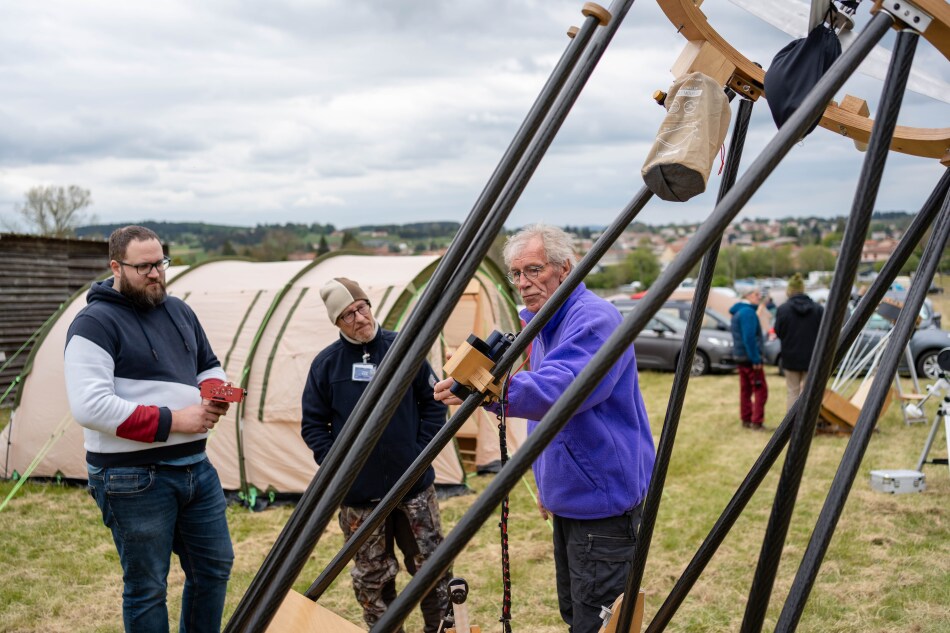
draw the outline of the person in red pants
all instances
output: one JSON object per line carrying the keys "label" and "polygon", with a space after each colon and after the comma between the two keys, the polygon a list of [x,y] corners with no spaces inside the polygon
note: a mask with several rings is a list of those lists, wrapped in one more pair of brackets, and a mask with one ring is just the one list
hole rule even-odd
{"label": "person in red pants", "polygon": [[761,326],[757,314],[757,309],[761,299],[761,291],[755,286],[743,293],[741,300],[730,308],[733,343],[733,354],[738,367],[740,382],[740,418],[743,427],[753,430],[766,430],[763,424],[768,391],[763,369],[762,347],[764,340]]}

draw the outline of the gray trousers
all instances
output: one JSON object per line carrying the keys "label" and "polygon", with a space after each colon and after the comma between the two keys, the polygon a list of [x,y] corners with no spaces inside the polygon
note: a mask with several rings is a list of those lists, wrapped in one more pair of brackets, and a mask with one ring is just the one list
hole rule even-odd
{"label": "gray trousers", "polygon": [[786,398],[787,410],[790,410],[797,398],[801,395],[807,375],[807,371],[799,371],[784,369],[784,373],[786,382],[787,393]]}

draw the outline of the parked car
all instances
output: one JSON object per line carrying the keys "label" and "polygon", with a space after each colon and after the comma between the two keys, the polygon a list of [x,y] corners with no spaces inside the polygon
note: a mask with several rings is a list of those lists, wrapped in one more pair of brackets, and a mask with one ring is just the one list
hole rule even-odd
{"label": "parked car", "polygon": [[[708,307],[705,310],[702,325],[703,329],[718,330],[731,333],[731,322],[730,318]],[[684,321],[688,321],[692,306],[690,301],[671,300],[664,303],[661,311],[675,316]]]}
{"label": "parked car", "polygon": [[[683,302],[668,302],[654,316],[634,341],[638,369],[674,370],[683,346],[683,341],[687,325],[685,321],[678,316],[680,308],[677,304]],[[702,328],[699,339],[690,374],[696,376],[715,371],[731,371],[736,367],[732,359],[732,341],[731,334],[720,329]],[[636,300],[617,299],[612,302],[624,316],[638,304]]]}
{"label": "parked car", "polygon": [[[941,350],[950,346],[950,333],[941,329],[941,315],[934,312],[932,302],[927,299],[921,309],[919,323],[909,342],[910,350],[917,376],[922,379],[935,380],[940,376],[940,370],[937,361],[937,356]],[[857,342],[859,346],[856,351],[861,354],[872,350],[892,327],[892,323],[877,313],[873,313]],[[778,366],[781,372],[781,343],[777,338],[773,338],[774,333],[770,333],[769,339],[764,346],[764,358],[767,363]],[[905,374],[909,374],[910,370],[903,357],[898,370]]]}

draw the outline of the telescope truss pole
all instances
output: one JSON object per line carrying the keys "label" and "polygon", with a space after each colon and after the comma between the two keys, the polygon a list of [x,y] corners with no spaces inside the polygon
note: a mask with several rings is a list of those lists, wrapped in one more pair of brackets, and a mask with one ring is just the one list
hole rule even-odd
{"label": "telescope truss pole", "polygon": [[[846,227],[839,257],[801,398],[804,403],[793,423],[789,447],[783,467],[746,607],[740,633],[760,633],[764,621],[771,592],[791,518],[826,384],[832,370],[830,350],[835,349],[850,298],[851,290],[876,199],[915,49],[916,38],[907,39],[902,32],[893,55],[882,93],[882,99],[858,183],[857,190]],[[888,28],[895,19],[882,10],[873,19],[865,32],[877,27]]]}

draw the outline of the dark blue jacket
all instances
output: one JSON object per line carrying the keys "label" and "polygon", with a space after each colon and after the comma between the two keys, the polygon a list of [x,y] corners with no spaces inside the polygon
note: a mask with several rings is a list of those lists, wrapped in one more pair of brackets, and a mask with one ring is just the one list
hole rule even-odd
{"label": "dark blue jacket", "polygon": [[[355,344],[341,337],[317,355],[312,363],[302,398],[302,437],[313,452],[317,465],[322,463],[368,384],[353,380],[353,364],[363,362],[363,354],[369,354],[369,362],[379,366],[395,340],[396,333],[379,328],[376,337],[367,344]],[[426,361],[413,380],[410,388],[400,402],[377,445],[343,501],[347,506],[369,506],[381,500],[445,423],[447,407],[433,399],[434,373]],[[416,495],[434,482],[434,469],[430,466],[406,496]]]}
{"label": "dark blue jacket", "polygon": [[758,307],[747,302],[738,302],[730,308],[731,319],[731,330],[733,338],[733,355],[736,363],[750,363],[754,365],[762,365],[762,346],[764,342],[761,326],[756,311]]}

